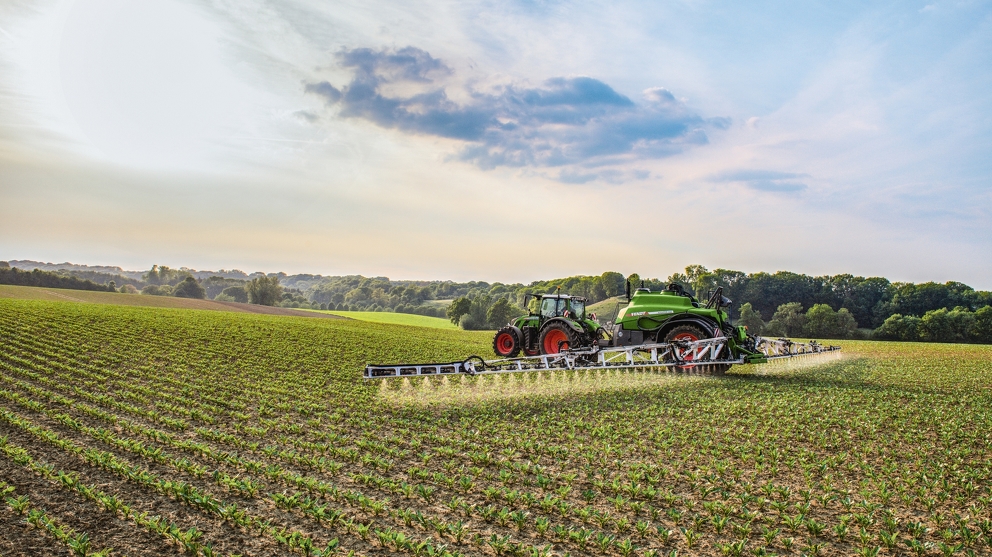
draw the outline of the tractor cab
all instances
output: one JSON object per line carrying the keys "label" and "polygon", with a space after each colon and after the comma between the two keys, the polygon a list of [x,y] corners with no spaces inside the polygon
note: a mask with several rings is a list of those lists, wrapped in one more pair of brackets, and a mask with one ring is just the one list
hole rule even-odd
{"label": "tractor cab", "polygon": [[547,318],[560,317],[582,320],[585,316],[585,298],[566,296],[547,295],[542,297],[540,309],[540,317],[547,319]]}

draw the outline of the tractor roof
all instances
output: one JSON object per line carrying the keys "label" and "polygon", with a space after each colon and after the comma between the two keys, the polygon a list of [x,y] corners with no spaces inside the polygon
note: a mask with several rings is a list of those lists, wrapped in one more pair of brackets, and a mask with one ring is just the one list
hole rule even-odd
{"label": "tractor roof", "polygon": [[541,294],[542,299],[550,298],[559,299],[575,299],[581,301],[586,301],[585,297],[578,296],[574,296],[562,294],[563,295],[553,294]]}

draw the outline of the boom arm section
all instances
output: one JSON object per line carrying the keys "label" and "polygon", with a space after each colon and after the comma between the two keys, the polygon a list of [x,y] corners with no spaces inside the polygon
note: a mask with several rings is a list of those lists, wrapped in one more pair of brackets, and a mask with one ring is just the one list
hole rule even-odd
{"label": "boom arm section", "polygon": [[469,375],[524,372],[548,370],[594,370],[617,369],[662,370],[673,368],[683,371],[708,373],[712,369],[725,369],[733,364],[763,363],[768,361],[812,356],[841,350],[839,346],[828,346],[812,341],[808,343],[797,343],[784,339],[756,338],[754,354],[733,353],[728,337],[719,337],[691,342],[683,341],[606,348],[595,346],[551,354],[486,361],[475,355],[463,361],[443,363],[370,365],[365,368],[364,379],[371,379],[455,375]]}

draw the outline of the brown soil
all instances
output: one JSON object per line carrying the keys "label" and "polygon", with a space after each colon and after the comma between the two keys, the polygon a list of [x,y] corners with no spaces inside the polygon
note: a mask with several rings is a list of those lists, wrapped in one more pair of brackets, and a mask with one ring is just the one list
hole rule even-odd
{"label": "brown soil", "polygon": [[[0,426],[0,435],[7,435],[12,443],[25,448],[35,459],[44,454],[44,460],[62,470],[76,472],[83,482],[118,497],[131,506],[135,512],[148,512],[150,516],[158,515],[173,521],[184,530],[194,526],[204,533],[202,541],[209,542],[222,554],[232,553],[263,556],[284,555],[284,551],[273,540],[261,537],[169,498],[160,496],[144,487],[124,481],[112,473],[90,466],[71,453],[52,451],[48,445],[3,422]],[[51,512],[58,511],[54,517],[79,531],[90,533],[93,548],[113,547],[117,555],[148,556],[180,554],[179,548],[123,519],[103,511],[91,502],[40,477],[0,456],[0,474],[21,493],[28,494],[33,503]]]}

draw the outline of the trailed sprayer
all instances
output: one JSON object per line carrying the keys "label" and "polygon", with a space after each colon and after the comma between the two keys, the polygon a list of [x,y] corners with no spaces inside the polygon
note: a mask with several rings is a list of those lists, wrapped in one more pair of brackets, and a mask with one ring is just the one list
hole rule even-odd
{"label": "trailed sprayer", "polygon": [[363,376],[367,379],[465,374],[485,374],[563,369],[584,370],[613,369],[667,370],[706,374],[723,374],[733,365],[766,363],[771,360],[816,356],[840,350],[838,346],[823,345],[815,341],[801,343],[782,338],[774,339],[751,335],[744,326],[733,326],[727,312],[732,304],[719,287],[703,303],[674,282],[659,292],[640,287],[632,292],[628,282],[625,302],[619,302],[613,318],[602,325],[595,315],[586,313],[586,300],[581,297],[557,294],[525,295],[524,305],[530,308],[528,314],[517,318],[495,333],[493,347],[498,359],[486,360],[474,355],[463,361],[441,363],[368,365]]}

